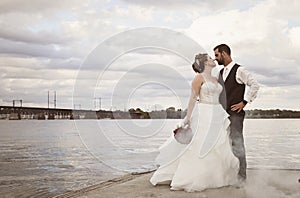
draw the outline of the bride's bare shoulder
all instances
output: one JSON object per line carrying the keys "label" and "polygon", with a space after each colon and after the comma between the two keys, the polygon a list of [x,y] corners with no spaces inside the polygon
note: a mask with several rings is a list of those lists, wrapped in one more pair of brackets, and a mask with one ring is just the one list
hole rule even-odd
{"label": "bride's bare shoulder", "polygon": [[194,80],[199,80],[197,81],[201,80],[204,80],[204,78],[202,74],[201,73],[197,73],[194,78]]}
{"label": "bride's bare shoulder", "polygon": [[197,74],[196,75],[193,80],[192,84],[196,84],[201,85],[204,81],[204,80],[203,76],[199,73]]}

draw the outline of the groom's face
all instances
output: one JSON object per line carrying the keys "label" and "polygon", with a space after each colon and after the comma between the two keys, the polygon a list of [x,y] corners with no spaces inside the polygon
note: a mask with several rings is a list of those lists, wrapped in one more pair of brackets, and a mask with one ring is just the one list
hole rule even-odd
{"label": "groom's face", "polygon": [[215,54],[215,59],[218,63],[218,65],[224,65],[224,57],[222,53],[221,54],[217,48],[214,52]]}

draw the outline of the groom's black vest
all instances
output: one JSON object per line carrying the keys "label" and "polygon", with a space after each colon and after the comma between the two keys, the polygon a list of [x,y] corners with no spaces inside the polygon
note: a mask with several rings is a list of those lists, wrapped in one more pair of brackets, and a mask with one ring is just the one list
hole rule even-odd
{"label": "groom's black vest", "polygon": [[243,101],[244,97],[245,89],[245,84],[239,84],[236,80],[236,75],[237,69],[241,66],[237,64],[235,64],[232,68],[225,81],[225,83],[222,76],[224,71],[224,67],[220,72],[219,77],[219,83],[223,86],[223,90],[221,94],[220,95],[220,102],[225,110],[231,115],[234,114],[244,115],[245,113],[243,110],[239,113],[230,110],[232,105],[240,102]]}

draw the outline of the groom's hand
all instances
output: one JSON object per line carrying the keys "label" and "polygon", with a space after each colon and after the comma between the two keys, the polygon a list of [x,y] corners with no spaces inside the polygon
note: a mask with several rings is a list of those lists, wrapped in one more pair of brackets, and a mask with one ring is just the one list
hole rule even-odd
{"label": "groom's hand", "polygon": [[242,101],[239,103],[235,104],[231,106],[231,110],[233,111],[237,111],[239,113],[242,109],[243,111],[243,109],[245,106],[244,102]]}

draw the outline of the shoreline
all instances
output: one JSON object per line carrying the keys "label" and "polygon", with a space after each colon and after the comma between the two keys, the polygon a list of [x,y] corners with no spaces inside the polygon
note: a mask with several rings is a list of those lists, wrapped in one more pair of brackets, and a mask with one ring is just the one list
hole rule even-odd
{"label": "shoreline", "polygon": [[120,197],[124,198],[143,197],[186,197],[232,197],[249,198],[262,196],[267,197],[289,197],[293,198],[300,197],[300,169],[256,169],[247,169],[248,175],[247,183],[245,187],[240,189],[230,186],[219,188],[209,189],[199,192],[188,193],[184,191],[171,191],[169,185],[163,184],[153,186],[149,181],[154,171],[150,171],[139,173],[131,173],[103,182],[80,189],[68,192],[56,196],[53,198],[88,197]]}
{"label": "shoreline", "polygon": [[151,170],[153,171],[149,171],[138,173],[129,173],[122,176],[111,179],[100,183],[96,184],[80,189],[64,193],[60,195],[55,196],[52,198],[70,198],[76,196],[76,197],[95,190],[100,190],[111,187],[115,185],[121,184],[135,179],[144,175],[151,174],[156,170]]}
{"label": "shoreline", "polygon": [[[186,114],[186,110],[178,109],[171,107],[164,109],[159,110],[145,111],[139,108],[131,108],[127,111],[117,110],[101,110],[75,109],[53,108],[38,107],[10,106],[0,106],[0,119],[15,120],[27,119],[48,120],[57,120],[61,119],[65,120],[84,119],[150,119],[183,119]],[[300,110],[270,109],[263,110],[261,109],[245,109],[246,118],[255,119],[274,119],[278,118],[289,119],[289,118],[296,119],[300,118]]]}

